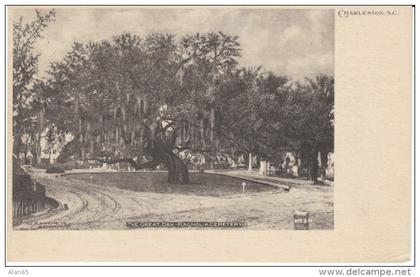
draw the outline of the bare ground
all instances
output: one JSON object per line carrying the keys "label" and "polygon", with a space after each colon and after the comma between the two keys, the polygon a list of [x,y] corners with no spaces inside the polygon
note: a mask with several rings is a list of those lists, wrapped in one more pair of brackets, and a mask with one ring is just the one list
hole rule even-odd
{"label": "bare ground", "polygon": [[[58,209],[42,214],[35,215],[23,220],[22,224],[14,229],[36,229],[44,223],[58,223],[58,228],[79,229],[127,229],[126,221],[164,221],[168,222],[181,221],[201,222],[206,221],[217,221],[242,222],[246,223],[248,229],[277,229],[281,230],[294,229],[293,217],[294,211],[299,210],[309,211],[311,220],[310,229],[334,229],[333,201],[333,188],[329,186],[316,186],[303,182],[287,181],[293,186],[289,192],[281,190],[273,190],[243,194],[236,193],[218,197],[165,192],[161,193],[128,190],[115,186],[103,186],[79,179],[36,172],[33,177],[46,186],[47,195],[62,203]],[[223,172],[223,174],[242,176],[237,172]],[[281,180],[267,178],[268,181],[281,183]],[[246,178],[254,178],[249,173]],[[64,209],[65,203],[69,209]]]}

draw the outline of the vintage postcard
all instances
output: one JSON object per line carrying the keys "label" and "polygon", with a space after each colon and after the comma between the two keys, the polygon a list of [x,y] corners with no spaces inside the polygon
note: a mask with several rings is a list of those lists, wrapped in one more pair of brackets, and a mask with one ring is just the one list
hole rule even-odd
{"label": "vintage postcard", "polygon": [[7,10],[8,98],[8,118],[7,249],[9,262],[93,261],[126,262],[333,262],[351,261],[374,262],[406,262],[411,258],[411,179],[412,7],[222,6],[8,6]]}

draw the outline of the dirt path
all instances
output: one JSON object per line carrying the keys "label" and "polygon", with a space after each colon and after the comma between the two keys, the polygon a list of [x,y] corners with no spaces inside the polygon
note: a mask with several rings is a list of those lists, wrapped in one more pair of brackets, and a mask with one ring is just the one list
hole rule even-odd
{"label": "dirt path", "polygon": [[[54,198],[61,203],[61,207],[56,211],[42,215],[35,215],[25,219],[21,225],[14,227],[18,229],[37,229],[42,223],[59,223],[61,228],[76,229],[127,229],[126,221],[244,221],[249,229],[293,229],[293,214],[295,210],[308,210],[311,214],[311,229],[333,229],[333,190],[329,187],[305,186],[301,188],[292,188],[290,192],[278,191],[263,192],[246,195],[237,194],[224,197],[217,197],[175,194],[138,192],[120,189],[113,186],[102,186],[64,176],[51,175],[38,172],[33,177],[46,186],[47,196]],[[65,203],[69,209],[63,209]]]}

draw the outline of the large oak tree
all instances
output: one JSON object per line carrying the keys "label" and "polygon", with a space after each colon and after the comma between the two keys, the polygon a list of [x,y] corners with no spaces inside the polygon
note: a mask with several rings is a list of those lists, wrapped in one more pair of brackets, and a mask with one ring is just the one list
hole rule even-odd
{"label": "large oak tree", "polygon": [[87,44],[75,43],[72,49],[61,62],[53,63],[49,72],[51,77],[47,83],[48,112],[50,121],[61,129],[73,134],[79,158],[95,160],[108,163],[128,162],[136,169],[155,166],[163,162],[169,172],[168,181],[188,183],[189,179],[187,167],[177,154],[187,148],[216,153],[224,140],[222,136],[215,134],[216,103],[215,98],[218,80],[234,68],[240,52],[236,37],[219,32],[202,35],[185,36],[178,41],[171,34],[152,34],[144,39],[128,34],[117,36],[113,40]]}
{"label": "large oak tree", "polygon": [[124,34],[107,41],[86,44],[74,43],[72,49],[61,62],[52,63],[49,72],[50,78],[39,87],[44,97],[48,126],[61,134],[71,134],[73,139],[64,149],[61,158],[73,153],[81,160],[95,160],[106,163],[129,162],[133,168],[138,169],[164,164],[168,171],[168,182],[189,183],[187,166],[179,153],[186,151],[193,154],[204,154],[212,163],[218,155],[225,154],[233,157],[251,152],[272,163],[280,163],[283,152],[294,151],[302,158],[313,173],[313,180],[318,173],[317,160],[319,150],[323,153],[333,150],[334,78],[320,75],[301,84],[292,83],[286,76],[277,76],[260,68],[240,68],[237,63],[240,53],[238,38],[220,32],[215,33],[188,35],[178,39],[172,34],[153,34],[143,38],[129,34]]}

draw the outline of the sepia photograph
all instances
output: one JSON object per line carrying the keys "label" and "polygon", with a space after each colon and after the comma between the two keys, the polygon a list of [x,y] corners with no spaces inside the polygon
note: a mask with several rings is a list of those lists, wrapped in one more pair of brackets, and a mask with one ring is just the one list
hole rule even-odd
{"label": "sepia photograph", "polygon": [[9,14],[9,35],[13,37],[9,54],[12,58],[13,165],[11,217],[13,230],[25,231],[48,230],[110,230],[155,229],[229,230],[334,230],[334,99],[335,9],[290,9],[170,7],[14,7]]}
{"label": "sepia photograph", "polygon": [[[104,275],[131,275],[136,269],[150,276],[149,267],[198,267],[187,276],[197,276],[199,267],[260,267],[258,273],[265,276],[263,267],[292,277],[295,271],[319,276],[370,275],[387,276],[411,275],[416,263],[415,141],[414,6],[298,5],[112,5],[82,3],[56,5],[5,5],[5,174],[4,201],[5,271],[9,275],[35,275],[42,272],[55,276],[62,267],[73,267],[62,272],[66,276],[91,274],[84,267],[93,267]],[[234,273],[245,276],[256,272],[244,268]],[[205,276],[220,275],[215,271],[206,271]]]}

